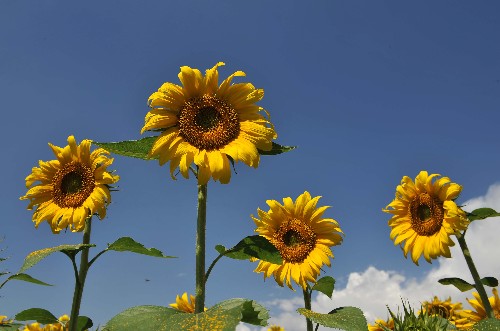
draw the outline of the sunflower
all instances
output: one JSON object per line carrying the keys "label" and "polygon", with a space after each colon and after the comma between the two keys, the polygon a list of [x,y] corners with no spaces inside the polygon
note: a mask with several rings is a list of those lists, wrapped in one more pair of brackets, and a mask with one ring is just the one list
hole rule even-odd
{"label": "sunflower", "polygon": [[[176,303],[168,304],[172,307],[177,310],[187,313],[194,313],[195,311],[195,296],[191,295],[188,296],[187,292],[183,292],[185,293],[181,296],[177,295],[176,298]],[[206,306],[205,308],[205,312],[207,310]]]}
{"label": "sunflower", "polygon": [[11,321],[13,320],[9,320],[8,321],[7,316],[3,315],[0,315],[0,325],[7,325],[13,322]]}
{"label": "sunflower", "polygon": [[238,70],[218,85],[218,67],[225,64],[220,61],[203,76],[199,70],[183,66],[178,76],[183,86],[170,83],[165,83],[149,97],[148,103],[151,109],[147,114],[141,133],[151,130],[162,132],[155,141],[149,154],[150,157],[158,157],[161,166],[170,160],[170,170],[172,178],[175,179],[174,172],[178,167],[185,178],[189,177],[190,166],[194,162],[198,169],[198,184],[206,184],[211,177],[223,183],[229,183],[231,174],[231,163],[241,161],[250,166],[257,168],[259,164],[259,150],[268,151],[272,148],[272,140],[277,137],[267,112],[261,107],[255,104],[263,98],[264,90],[255,88],[251,83],[232,84],[233,77],[245,76],[244,72]]}
{"label": "sunflower", "polygon": [[289,197],[283,199],[283,206],[277,200],[267,200],[270,209],[267,213],[258,208],[258,218],[251,216],[257,227],[255,231],[270,241],[278,250],[283,260],[281,265],[275,264],[265,261],[260,261],[254,272],[264,272],[264,279],[273,275],[277,283],[282,287],[285,280],[288,287],[292,289],[291,278],[305,290],[310,282],[315,282],[323,264],[330,266],[329,257],[334,257],[330,247],[342,243],[342,232],[336,220],[321,217],[325,211],[330,206],[316,207],[318,200],[322,197],[318,196],[312,199],[310,194],[306,191],[294,201]]}
{"label": "sunflower", "polygon": [[106,207],[111,201],[109,186],[119,181],[119,176],[111,174],[106,168],[113,163],[113,159],[107,157],[108,153],[105,149],[99,148],[90,153],[91,140],[84,140],[77,146],[74,136],[68,136],[68,145],[63,148],[48,143],[57,159],[45,162],[39,160],[39,167],[33,167],[31,174],[26,177],[26,186],[28,190],[25,196],[20,197],[21,200],[30,200],[28,211],[37,206],[32,218],[37,228],[43,220],[48,222],[53,232],[58,233],[63,229],[69,226],[72,232],[78,232],[84,230],[85,220],[94,214],[98,214],[99,218],[103,219],[106,214]]}
{"label": "sunflower", "polygon": [[[418,260],[422,254],[429,263],[439,256],[451,257],[449,247],[455,245],[450,236],[466,229],[469,222],[465,216],[465,212],[458,207],[454,201],[461,192],[462,187],[456,183],[452,183],[448,177],[435,178],[441,175],[435,174],[428,175],[427,171],[421,171],[416,177],[414,182],[407,176],[403,177],[401,184],[397,186],[395,199],[382,211],[393,214],[388,223],[391,228],[390,238],[394,241],[395,245],[401,245],[405,256],[411,251],[411,257],[414,263],[418,265]],[[405,240],[404,247],[402,244]]]}
{"label": "sunflower", "polygon": [[432,316],[437,315],[449,321],[454,325],[460,330],[466,329],[474,325],[468,319],[463,317],[461,313],[463,312],[462,308],[462,304],[460,302],[454,303],[451,302],[451,297],[444,301],[441,300],[435,295],[432,301],[424,301],[422,304],[422,312],[427,312],[427,314]]}
{"label": "sunflower", "polygon": [[390,318],[386,321],[380,319],[376,319],[374,324],[373,325],[371,324],[368,325],[368,331],[385,331],[385,330],[382,326],[390,330],[394,330],[394,320],[391,318]]}
{"label": "sunflower", "polygon": [[271,325],[268,329],[267,331],[284,331],[286,330],[282,327],[277,325]]}
{"label": "sunflower", "polygon": [[[475,299],[467,299],[468,303],[473,307],[475,311],[470,311],[470,310],[462,312],[462,316],[468,318],[475,323],[483,319],[487,319],[487,315],[482,301],[478,293],[474,291],[473,295]],[[495,318],[500,319],[500,300],[497,288],[492,288],[493,296],[488,298],[490,304],[492,308]]]}
{"label": "sunflower", "polygon": [[22,331],[66,331],[69,329],[69,325],[67,324],[69,320],[69,316],[67,315],[63,315],[58,319],[59,323],[47,324],[44,326],[40,325],[38,322],[31,324],[25,325],[25,327]]}

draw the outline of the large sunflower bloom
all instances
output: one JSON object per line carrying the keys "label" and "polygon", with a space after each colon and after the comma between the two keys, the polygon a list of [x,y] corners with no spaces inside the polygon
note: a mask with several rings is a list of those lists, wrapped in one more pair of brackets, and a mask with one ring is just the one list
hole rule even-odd
{"label": "large sunflower bloom", "polygon": [[437,315],[449,321],[454,325],[460,330],[468,329],[474,324],[467,319],[463,317],[462,313],[463,311],[461,302],[453,303],[451,301],[451,297],[444,301],[441,300],[435,295],[432,301],[424,301],[422,304],[423,311],[432,316]]}
{"label": "large sunflower bloom", "polygon": [[391,318],[390,318],[386,321],[385,321],[381,319],[376,319],[374,324],[368,324],[368,331],[384,331],[384,329],[382,327],[382,326],[388,329],[393,330],[394,330],[394,320]]}
{"label": "large sunflower bloom", "polygon": [[108,157],[108,152],[100,147],[90,153],[91,140],[83,140],[79,146],[76,142],[74,136],[68,136],[68,145],[63,148],[48,143],[57,159],[49,161],[39,161],[39,167],[33,167],[31,174],[26,177],[26,186],[28,190],[25,196],[20,197],[21,200],[30,200],[28,207],[29,211],[37,206],[32,218],[37,228],[43,220],[48,222],[53,232],[57,233],[69,226],[72,232],[78,232],[84,230],[85,220],[94,214],[98,214],[99,218],[103,219],[106,214],[106,207],[111,201],[109,186],[119,180],[119,176],[115,175],[107,171],[107,167],[112,164],[113,159]]}
{"label": "large sunflower bloom", "polygon": [[255,231],[270,241],[279,251],[283,260],[281,265],[275,264],[265,261],[260,261],[254,272],[264,272],[264,279],[273,275],[277,283],[282,287],[285,281],[287,286],[292,289],[291,283],[292,279],[304,289],[307,289],[307,282],[315,282],[320,272],[320,268],[325,264],[330,266],[329,258],[334,256],[330,247],[342,243],[342,232],[337,222],[333,219],[321,217],[329,206],[315,207],[321,196],[313,197],[306,191],[294,201],[289,197],[283,199],[283,205],[274,199],[265,201],[271,209],[267,212],[258,209],[258,218],[251,216],[257,227]]}
{"label": "large sunflower bloom", "polygon": [[[182,297],[178,295],[176,297],[176,302],[169,305],[173,308],[180,311],[187,313],[194,313],[195,311],[195,296],[191,295],[190,294],[188,298],[188,295],[187,292],[183,293]],[[207,310],[206,306],[204,310]]]}
{"label": "large sunflower bloom", "polygon": [[442,177],[433,181],[433,179],[441,175],[435,174],[428,175],[427,171],[421,171],[416,177],[414,182],[407,176],[403,177],[401,184],[397,186],[395,199],[382,211],[393,214],[388,223],[391,228],[390,237],[396,246],[401,244],[405,257],[411,250],[411,257],[414,263],[418,265],[418,261],[421,255],[429,262],[439,256],[451,257],[449,247],[455,245],[450,237],[466,229],[469,223],[463,210],[458,207],[454,201],[461,192],[462,187],[456,183],[452,183],[448,177]]}
{"label": "large sunflower bloom", "polygon": [[245,76],[244,72],[238,70],[218,85],[218,67],[225,64],[220,61],[203,76],[199,70],[183,66],[178,76],[183,86],[167,82],[162,85],[159,90],[150,96],[148,102],[151,109],[145,117],[145,124],[141,131],[158,130],[163,131],[155,141],[150,152],[150,157],[159,157],[160,166],[169,161],[171,176],[175,179],[174,172],[178,167],[183,177],[188,178],[190,167],[193,162],[198,167],[198,184],[206,184],[211,177],[223,183],[229,183],[231,174],[231,163],[240,161],[257,169],[260,158],[258,150],[269,151],[272,147],[272,142],[277,136],[267,114],[262,107],[255,104],[263,98],[264,90],[255,88],[251,83],[232,84],[232,79],[237,76]]}
{"label": "large sunflower bloom", "polygon": [[[466,299],[472,307],[473,307],[475,311],[466,310],[461,313],[461,315],[468,318],[475,323],[483,319],[487,318],[486,310],[482,301],[478,293],[474,291],[473,295],[475,299]],[[497,288],[492,288],[493,296],[488,298],[490,304],[494,314],[495,318],[500,319],[500,300]]]}

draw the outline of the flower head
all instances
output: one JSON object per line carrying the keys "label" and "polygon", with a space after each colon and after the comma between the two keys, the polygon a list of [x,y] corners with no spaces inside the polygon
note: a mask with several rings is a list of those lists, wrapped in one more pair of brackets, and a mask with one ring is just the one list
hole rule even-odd
{"label": "flower head", "polygon": [[62,148],[48,143],[57,159],[48,161],[39,161],[39,167],[33,167],[31,174],[26,177],[26,185],[28,191],[20,200],[31,200],[27,208],[30,210],[37,206],[32,218],[37,228],[43,220],[48,222],[53,232],[57,233],[69,226],[72,232],[78,232],[84,230],[85,220],[96,213],[102,220],[106,214],[106,207],[111,201],[109,186],[119,181],[119,176],[110,173],[106,168],[113,163],[113,158],[108,158],[108,152],[100,147],[90,153],[91,140],[83,140],[79,146],[76,142],[74,136],[68,136],[68,145]]}
{"label": "flower head", "polygon": [[390,318],[385,321],[380,319],[376,319],[374,324],[373,325],[371,324],[368,325],[368,331],[385,331],[382,327],[382,326],[388,329],[393,330],[394,330],[394,320],[391,318]]}
{"label": "flower head", "polygon": [[435,295],[432,301],[424,301],[422,304],[423,312],[426,312],[429,316],[437,315],[449,321],[454,325],[460,330],[469,328],[473,325],[470,321],[462,316],[462,305],[460,302],[452,303],[451,301],[451,297],[444,301],[441,300]]}
{"label": "flower head", "polygon": [[463,188],[459,185],[451,182],[447,176],[437,179],[441,175],[435,174],[428,175],[427,171],[421,171],[413,182],[411,178],[404,176],[400,185],[397,186],[395,199],[383,211],[393,215],[388,223],[391,228],[390,238],[394,241],[394,245],[401,245],[405,256],[411,251],[411,257],[414,263],[418,265],[418,261],[421,255],[429,262],[439,256],[451,257],[449,247],[455,245],[450,236],[466,229],[469,222],[466,217],[464,211],[459,208],[454,201],[458,196]]}
{"label": "flower head", "polygon": [[[176,302],[169,305],[173,308],[180,311],[187,313],[194,313],[195,311],[195,296],[191,295],[188,296],[187,292],[184,292],[182,296],[182,297],[178,295],[176,297]],[[206,306],[204,310],[207,310]]]}
{"label": "flower head", "polygon": [[[474,323],[487,318],[486,310],[482,301],[478,293],[474,291],[473,295],[475,299],[466,299],[475,311],[471,311],[469,310],[462,312],[462,316],[470,319]],[[490,304],[494,314],[495,318],[500,319],[500,300],[497,288],[492,288],[493,296],[488,298]]]}
{"label": "flower head", "polygon": [[271,325],[268,329],[267,331],[284,331],[286,330],[282,327],[277,325]]}
{"label": "flower head", "polygon": [[325,264],[330,266],[329,257],[334,257],[330,247],[342,243],[342,232],[337,222],[329,218],[323,218],[323,213],[329,206],[316,207],[320,196],[312,198],[310,194],[306,191],[294,201],[289,197],[283,199],[283,205],[275,200],[266,200],[270,208],[268,212],[258,209],[258,218],[251,216],[257,227],[255,231],[267,239],[278,249],[283,260],[281,265],[275,264],[265,261],[260,261],[254,272],[264,272],[264,278],[273,275],[277,283],[282,287],[285,281],[287,286],[292,289],[291,283],[292,279],[304,289],[307,289],[307,282],[315,282],[320,272],[320,268]]}
{"label": "flower head", "polygon": [[245,76],[244,72],[238,70],[218,85],[218,67],[225,64],[220,61],[203,76],[199,70],[183,66],[178,76],[183,86],[165,82],[159,90],[150,96],[148,102],[151,109],[147,114],[141,133],[150,130],[160,130],[161,134],[156,139],[150,152],[150,157],[158,157],[161,166],[170,160],[170,173],[175,180],[174,172],[177,167],[185,178],[189,177],[190,166],[194,162],[198,169],[198,184],[206,184],[210,178],[227,184],[230,180],[231,170],[230,163],[240,161],[257,169],[260,158],[258,150],[269,151],[272,146],[272,142],[277,136],[267,114],[262,107],[255,104],[263,98],[264,90],[255,88],[251,83],[232,84],[232,79],[237,76]]}
{"label": "flower head", "polygon": [[12,320],[8,320],[7,318],[8,317],[4,315],[0,315],[0,325],[6,325],[12,323]]}

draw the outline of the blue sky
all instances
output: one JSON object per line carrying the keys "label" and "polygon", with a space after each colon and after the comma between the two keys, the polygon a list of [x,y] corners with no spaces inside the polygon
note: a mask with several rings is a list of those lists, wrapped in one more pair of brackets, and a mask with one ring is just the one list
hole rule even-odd
{"label": "blue sky", "polygon": [[[319,202],[333,207],[325,215],[336,219],[345,233],[343,245],[334,248],[335,259],[325,273],[336,278],[339,290],[346,288],[353,273],[364,275],[370,266],[381,272],[390,270],[409,279],[423,280],[442,263],[413,265],[390,240],[386,214],[380,212],[394,197],[395,188],[404,174],[413,177],[421,170],[443,174],[465,187],[458,203],[481,197],[495,204],[496,191],[487,196],[488,189],[499,182],[500,56],[498,2],[441,1],[437,2],[361,1],[272,2],[200,1],[89,1],[77,3],[3,0],[0,5],[0,108],[4,117],[0,137],[3,141],[1,207],[0,236],[5,236],[3,254],[11,258],[1,266],[15,273],[28,252],[65,243],[81,243],[81,234],[65,233],[53,235],[46,223],[35,229],[25,202],[17,199],[25,194],[24,179],[37,162],[54,158],[46,143],[64,146],[68,135],[74,134],[77,140],[116,141],[139,138],[149,96],[165,81],[177,82],[178,67],[186,65],[204,70],[223,60],[227,65],[219,70],[222,78],[240,69],[247,73],[245,80],[266,91],[260,105],[269,111],[281,144],[299,146],[295,151],[275,157],[262,157],[258,170],[239,164],[229,186],[211,182],[208,187],[207,263],[216,257],[215,244],[230,246],[255,231],[250,215],[266,207],[265,200],[299,196],[305,190],[324,197]],[[101,324],[128,307],[145,304],[166,305],[174,301],[177,294],[194,291],[194,243],[196,212],[196,181],[181,178],[172,182],[167,169],[156,163],[116,156],[113,167],[121,177],[106,219],[93,227],[92,242],[102,248],[122,236],[131,236],[142,243],[180,258],[163,260],[126,253],[106,253],[89,272],[81,312]],[[31,275],[57,286],[48,288],[20,282],[10,282],[0,293],[0,313],[10,315],[31,307],[45,307],[58,316],[69,312],[73,285],[71,264],[59,253],[29,271]],[[207,305],[232,297],[246,297],[262,302],[291,302],[301,296],[253,272],[255,264],[225,259],[218,262],[207,287]],[[272,314],[279,315],[284,307],[272,305]],[[339,307],[334,298],[330,308]],[[425,301],[433,293],[423,293]]]}

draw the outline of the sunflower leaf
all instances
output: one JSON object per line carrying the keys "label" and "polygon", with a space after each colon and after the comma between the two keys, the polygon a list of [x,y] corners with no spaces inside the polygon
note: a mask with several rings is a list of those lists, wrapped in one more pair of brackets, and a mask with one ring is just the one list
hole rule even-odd
{"label": "sunflower leaf", "polygon": [[34,278],[31,276],[27,274],[21,273],[17,273],[19,274],[15,274],[7,278],[9,279],[6,280],[17,280],[34,283],[35,284],[46,286],[54,286]]}
{"label": "sunflower leaf", "polygon": [[494,277],[485,277],[480,280],[482,284],[491,287],[497,287],[499,284],[498,280]]}
{"label": "sunflower leaf", "polygon": [[443,285],[452,285],[454,286],[462,292],[465,292],[474,288],[475,288],[475,286],[459,278],[453,277],[451,278],[445,278],[438,280],[439,283]]}
{"label": "sunflower leaf", "polygon": [[276,247],[265,238],[258,235],[250,236],[243,239],[236,245],[232,248],[224,251],[218,251],[225,247],[221,245],[216,245],[216,250],[221,254],[233,259],[243,260],[247,260],[253,257],[262,260],[276,264],[282,264],[283,260],[279,252]]}
{"label": "sunflower leaf", "polygon": [[258,149],[259,154],[262,155],[276,155],[291,151],[297,148],[296,146],[285,146],[272,142],[272,146],[271,150],[267,151],[265,151]]}
{"label": "sunflower leaf", "polygon": [[487,318],[489,319],[484,319],[475,324],[474,325],[471,329],[473,331],[495,331],[500,330],[500,320],[495,318]]}
{"label": "sunflower leaf", "polygon": [[156,159],[149,157],[149,153],[157,136],[147,137],[137,140],[132,140],[117,142],[92,142],[96,145],[107,150],[112,153],[120,155],[148,160]]}
{"label": "sunflower leaf", "polygon": [[472,222],[472,221],[485,219],[491,217],[499,217],[500,213],[490,208],[481,208],[471,211],[473,212],[467,213],[468,220]]}
{"label": "sunflower leaf", "polygon": [[327,314],[320,314],[304,308],[299,308],[297,311],[302,315],[314,322],[327,327],[351,331],[367,331],[367,322],[360,308],[354,307],[341,307],[331,311]]}
{"label": "sunflower leaf", "polygon": [[334,288],[335,280],[333,277],[329,276],[325,276],[321,278],[320,278],[312,288],[312,290],[318,291],[323,293],[326,295],[330,298],[332,298],[332,296]]}
{"label": "sunflower leaf", "polygon": [[34,320],[39,323],[46,324],[50,324],[59,322],[58,321],[58,319],[51,313],[47,310],[40,308],[31,308],[18,313],[14,318],[15,320],[22,321],[27,321]]}
{"label": "sunflower leaf", "polygon": [[40,250],[35,251],[30,253],[25,259],[23,265],[18,273],[21,273],[32,267],[45,258],[55,252],[59,251],[65,254],[70,257],[76,255],[80,251],[86,248],[91,247],[95,247],[95,244],[79,244],[75,245],[62,245],[50,248],[47,248]]}
{"label": "sunflower leaf", "polygon": [[90,329],[93,325],[93,324],[92,320],[88,317],[84,316],[78,316],[77,321],[77,326],[76,330],[78,331],[82,331]]}
{"label": "sunflower leaf", "polygon": [[155,248],[145,248],[142,244],[137,242],[133,239],[129,237],[121,237],[111,244],[108,244],[108,248],[106,250],[118,251],[121,252],[126,251],[155,257],[166,258],[176,258],[173,256],[169,256],[165,255],[159,250]]}
{"label": "sunflower leaf", "polygon": [[148,330],[153,330],[164,331],[168,330],[168,320],[171,315],[182,313],[180,311],[170,308],[158,306],[135,306],[137,307],[132,307],[120,313],[107,322],[102,331],[125,331]]}

